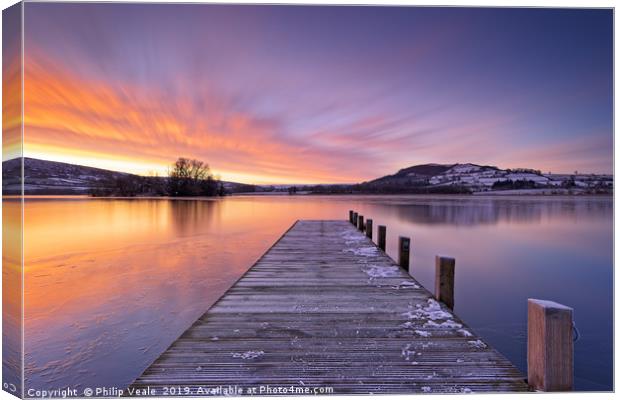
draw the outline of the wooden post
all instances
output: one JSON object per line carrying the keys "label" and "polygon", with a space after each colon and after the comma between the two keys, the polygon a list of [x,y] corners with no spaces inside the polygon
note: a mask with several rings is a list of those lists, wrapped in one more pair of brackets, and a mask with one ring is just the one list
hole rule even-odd
{"label": "wooden post", "polygon": [[401,236],[399,236],[399,255],[398,259],[399,265],[407,271],[409,271],[409,267],[410,245],[410,238]]}
{"label": "wooden post", "polygon": [[528,336],[527,347],[528,383],[534,390],[547,391],[569,391],[573,389],[573,339],[572,335],[573,319],[573,309],[551,301],[528,299]]}
{"label": "wooden post", "polygon": [[349,222],[352,223],[353,223],[353,210],[349,210]]}
{"label": "wooden post", "polygon": [[358,229],[363,232],[364,230],[364,217],[361,215],[359,215],[358,218]]}
{"label": "wooden post", "polygon": [[354,225],[357,226],[358,214],[357,212],[353,212],[353,220],[350,222]]}
{"label": "wooden post", "polygon": [[455,259],[450,257],[436,256],[435,259],[435,298],[440,301],[446,304],[450,309],[454,309],[454,287],[455,265]]}
{"label": "wooden post", "polygon": [[382,225],[378,225],[378,247],[385,252],[386,248],[386,226]]}
{"label": "wooden post", "polygon": [[372,239],[373,233],[373,220],[371,219],[367,219],[366,222],[366,236],[371,239]]}

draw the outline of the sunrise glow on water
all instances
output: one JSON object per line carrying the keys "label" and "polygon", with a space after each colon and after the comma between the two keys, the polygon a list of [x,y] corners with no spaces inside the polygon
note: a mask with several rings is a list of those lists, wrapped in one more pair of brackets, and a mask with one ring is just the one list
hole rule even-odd
{"label": "sunrise glow on water", "polygon": [[27,384],[31,387],[50,388],[68,385],[74,387],[128,385],[268,249],[297,219],[343,219],[352,206],[388,228],[388,254],[396,259],[398,235],[412,236],[412,273],[425,287],[432,288],[434,254],[450,254],[458,260],[456,311],[473,328],[523,370],[525,366],[525,298],[550,296],[573,306],[582,338],[576,346],[576,388],[592,390],[609,389],[612,375],[601,373],[611,365],[611,305],[608,301],[612,288],[611,200],[595,198],[526,199],[386,196],[270,197],[259,196],[208,200],[27,199],[25,213],[25,337]]}

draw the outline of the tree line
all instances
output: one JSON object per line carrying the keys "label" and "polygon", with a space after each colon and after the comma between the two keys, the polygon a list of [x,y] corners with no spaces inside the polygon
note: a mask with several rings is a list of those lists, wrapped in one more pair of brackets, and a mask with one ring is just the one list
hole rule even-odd
{"label": "tree line", "polygon": [[227,193],[222,182],[212,174],[209,165],[202,161],[180,157],[169,169],[167,177],[151,176],[141,176],[130,174],[119,174],[109,179],[100,181],[91,191],[92,196],[120,196],[124,197],[143,196],[169,196],[176,197],[199,196],[222,196]]}

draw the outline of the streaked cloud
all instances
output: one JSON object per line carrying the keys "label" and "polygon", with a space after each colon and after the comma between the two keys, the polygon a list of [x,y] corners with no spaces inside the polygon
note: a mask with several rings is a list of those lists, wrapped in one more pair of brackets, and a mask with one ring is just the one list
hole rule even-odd
{"label": "streaked cloud", "polygon": [[[516,11],[407,9],[177,5],[59,4],[28,3],[26,7],[25,155],[144,174],[154,171],[162,173],[178,155],[206,160],[223,179],[257,183],[277,182],[353,182],[371,179],[420,162],[472,162],[511,167],[522,166],[557,171],[611,172],[611,112],[610,99],[611,66],[606,54],[607,31],[599,26],[608,15],[586,13],[537,15]],[[574,35],[562,25],[573,18],[583,19],[581,35],[586,44],[574,44]],[[555,44],[558,53],[537,59],[524,58],[531,50],[523,41],[543,52]],[[554,71],[556,65],[564,64],[589,54],[589,65],[576,60],[570,70]],[[529,34],[544,27],[557,35],[536,40]],[[488,22],[505,21],[502,29]],[[598,47],[588,47],[588,41],[598,41]]]}

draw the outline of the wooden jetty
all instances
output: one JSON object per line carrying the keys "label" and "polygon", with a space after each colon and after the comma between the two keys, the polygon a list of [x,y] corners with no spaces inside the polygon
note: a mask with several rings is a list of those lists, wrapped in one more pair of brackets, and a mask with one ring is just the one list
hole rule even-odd
{"label": "wooden jetty", "polygon": [[267,391],[278,387],[295,388],[298,393],[314,393],[317,387],[322,393],[345,394],[436,392],[528,391],[524,375],[505,358],[478,336],[444,304],[439,302],[403,269],[374,244],[370,238],[349,222],[334,220],[299,220],[219,300],[161,355],[129,388],[134,389],[174,387],[181,394],[201,394],[200,388],[234,385],[245,395],[254,388],[255,394],[282,394]]}

